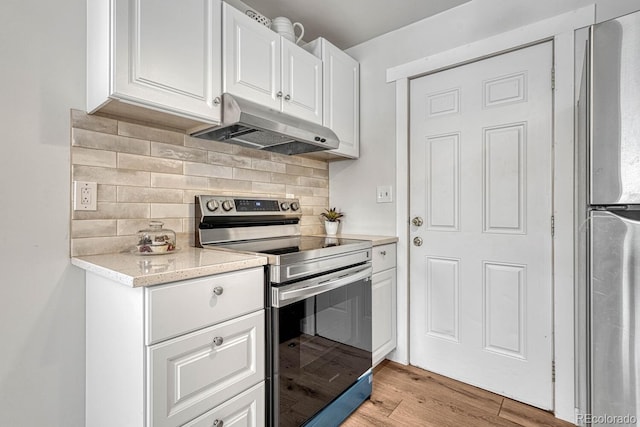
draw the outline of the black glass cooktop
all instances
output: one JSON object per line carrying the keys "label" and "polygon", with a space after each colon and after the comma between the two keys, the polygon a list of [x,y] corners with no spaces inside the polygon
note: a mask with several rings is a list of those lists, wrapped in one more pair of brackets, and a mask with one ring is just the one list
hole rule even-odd
{"label": "black glass cooktop", "polygon": [[335,237],[301,236],[295,237],[288,237],[253,240],[237,242],[217,244],[213,247],[225,248],[248,252],[253,252],[274,255],[279,255],[310,251],[315,251],[328,248],[341,247],[347,251],[350,245],[360,244],[364,241],[351,239],[346,239]]}

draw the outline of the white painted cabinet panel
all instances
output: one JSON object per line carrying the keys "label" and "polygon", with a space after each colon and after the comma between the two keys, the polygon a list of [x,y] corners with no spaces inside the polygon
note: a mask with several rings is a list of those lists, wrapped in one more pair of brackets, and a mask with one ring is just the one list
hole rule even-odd
{"label": "white painted cabinet panel", "polygon": [[265,384],[262,382],[194,420],[184,425],[183,427],[210,427],[214,426],[227,427],[261,427],[265,425]]}
{"label": "white painted cabinet panel", "polygon": [[307,44],[304,48],[323,60],[323,125],[328,127],[334,131],[340,140],[339,149],[331,150],[330,153],[341,157],[354,158],[359,158],[359,63],[341,50],[323,38],[319,38]]}
{"label": "white painted cabinet panel", "polygon": [[179,2],[168,0],[87,0],[87,35],[88,39],[87,68],[88,95],[87,110],[92,113],[103,108],[112,113],[118,108],[110,103],[123,103],[207,123],[219,123],[221,108],[213,100],[221,94],[221,0],[187,0]]}
{"label": "white painted cabinet panel", "polygon": [[372,261],[373,266],[372,287],[372,330],[373,366],[379,363],[397,346],[396,291],[397,286],[396,277],[396,244],[389,244],[374,247]]}
{"label": "white painted cabinet panel", "polygon": [[[93,427],[129,426],[134,427],[179,426],[219,409],[230,417],[224,425],[264,425],[264,402],[248,403],[239,395],[265,381],[264,269],[260,267],[157,286],[131,288],[88,271],[86,277],[86,425]],[[225,288],[220,296],[212,290],[218,287]],[[222,297],[230,297],[231,301],[221,304]],[[156,344],[148,345],[150,336],[154,337]],[[176,325],[164,322],[173,319]],[[149,327],[155,322],[156,328]]]}
{"label": "white painted cabinet panel", "polygon": [[322,61],[288,40],[281,38],[282,46],[282,90],[283,94],[282,111],[311,122],[322,123]]}
{"label": "white painted cabinet panel", "polygon": [[265,379],[265,331],[264,312],[260,311],[149,347],[148,366],[150,373],[148,388],[151,394],[149,402],[149,413],[153,427],[177,427]]}
{"label": "white painted cabinet panel", "polygon": [[264,305],[264,272],[260,269],[249,269],[212,276],[146,288],[148,315],[147,344],[151,344],[248,313],[261,309]]}
{"label": "white painted cabinet panel", "polygon": [[302,48],[283,38],[275,32],[255,21],[231,6],[223,3],[223,91],[308,121],[321,124],[323,119],[322,112],[322,61]]}
{"label": "white painted cabinet panel", "polygon": [[396,243],[381,245],[373,248],[372,255],[372,262],[373,274],[392,268],[396,268]]}
{"label": "white painted cabinet panel", "polygon": [[280,109],[281,98],[277,96],[281,89],[281,44],[279,35],[265,26],[261,25],[231,6],[224,3],[223,8],[223,56],[224,60],[223,73],[223,91],[275,109]]}

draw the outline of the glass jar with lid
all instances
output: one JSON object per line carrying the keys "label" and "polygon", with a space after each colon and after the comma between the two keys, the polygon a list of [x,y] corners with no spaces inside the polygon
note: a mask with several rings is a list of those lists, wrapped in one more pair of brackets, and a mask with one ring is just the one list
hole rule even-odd
{"label": "glass jar with lid", "polygon": [[137,249],[140,254],[157,254],[171,252],[176,249],[176,235],[174,231],[169,229],[163,228],[164,223],[160,221],[149,221],[149,229],[140,230],[138,233],[138,238]]}

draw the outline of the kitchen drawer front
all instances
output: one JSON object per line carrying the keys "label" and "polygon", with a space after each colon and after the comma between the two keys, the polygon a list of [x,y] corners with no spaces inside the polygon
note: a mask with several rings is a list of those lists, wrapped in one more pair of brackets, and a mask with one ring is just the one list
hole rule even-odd
{"label": "kitchen drawer front", "polygon": [[265,385],[262,381],[261,383],[244,392],[194,420],[184,425],[183,427],[210,427],[214,426],[233,427],[260,427],[265,425]]}
{"label": "kitchen drawer front", "polygon": [[148,349],[148,414],[149,426],[158,427],[177,427],[201,415],[247,389],[263,381],[265,377],[265,334],[264,309],[260,311],[155,345]]}
{"label": "kitchen drawer front", "polygon": [[374,274],[381,271],[396,267],[396,246],[395,242],[390,244],[376,246],[372,248],[372,265]]}
{"label": "kitchen drawer front", "polygon": [[146,288],[147,320],[146,343],[149,345],[226,320],[264,308],[264,272],[262,268],[255,268],[217,275]]}

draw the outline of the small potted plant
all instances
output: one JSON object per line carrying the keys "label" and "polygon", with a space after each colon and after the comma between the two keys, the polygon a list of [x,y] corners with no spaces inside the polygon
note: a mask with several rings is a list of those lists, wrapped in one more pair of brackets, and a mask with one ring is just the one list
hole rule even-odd
{"label": "small potted plant", "polygon": [[325,229],[327,235],[336,235],[338,227],[340,220],[344,215],[343,213],[339,211],[334,207],[329,209],[325,209],[325,211],[319,215],[324,218],[325,222]]}

